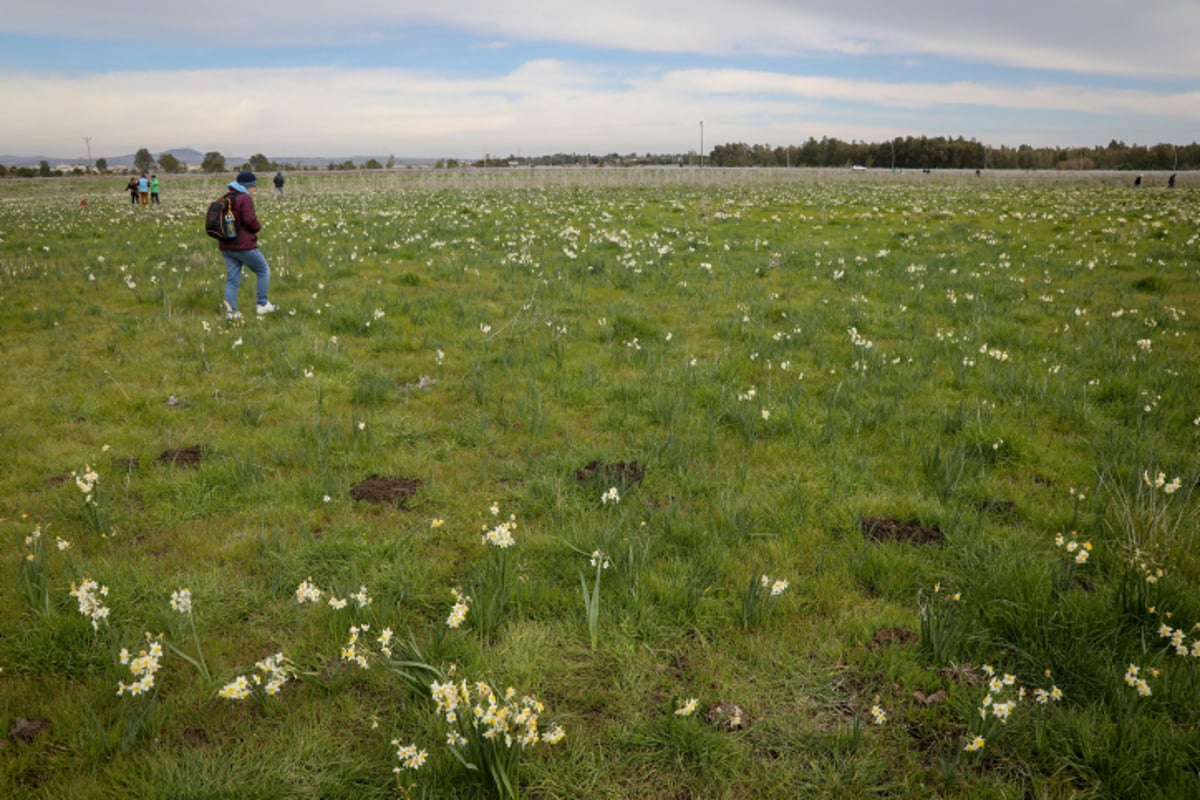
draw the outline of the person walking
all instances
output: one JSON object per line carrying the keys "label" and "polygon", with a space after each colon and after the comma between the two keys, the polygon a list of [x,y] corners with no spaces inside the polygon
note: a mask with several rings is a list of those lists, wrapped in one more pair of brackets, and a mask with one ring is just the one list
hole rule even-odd
{"label": "person walking", "polygon": [[125,188],[130,194],[131,200],[131,204],[136,205],[139,203],[138,183],[138,178],[131,176]]}
{"label": "person walking", "polygon": [[142,173],[138,180],[137,187],[141,205],[149,205],[149,182],[145,173]]}
{"label": "person walking", "polygon": [[160,205],[159,192],[160,184],[156,174],[151,174],[149,182],[150,198],[150,202],[156,205]]}
{"label": "person walking", "polygon": [[277,198],[284,198],[284,186],[285,180],[281,172],[277,172],[273,179],[273,183],[275,188],[275,193]]}
{"label": "person walking", "polygon": [[232,210],[238,226],[238,234],[236,238],[219,242],[219,249],[226,263],[227,277],[224,292],[224,305],[227,319],[234,320],[243,318],[238,308],[238,295],[243,267],[250,269],[256,276],[256,313],[260,316],[277,311],[279,307],[269,301],[269,267],[257,244],[257,234],[262,228],[256,216],[253,195],[256,185],[256,176],[251,171],[242,171],[227,187],[233,195]]}

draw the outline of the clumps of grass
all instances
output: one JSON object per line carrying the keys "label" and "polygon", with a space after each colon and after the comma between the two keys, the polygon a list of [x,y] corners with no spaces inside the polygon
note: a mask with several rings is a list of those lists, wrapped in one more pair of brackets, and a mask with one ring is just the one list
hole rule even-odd
{"label": "clumps of grass", "polygon": [[927,592],[923,587],[918,594],[918,605],[920,620],[920,648],[932,664],[939,666],[950,664],[961,656],[965,642],[967,620],[963,608],[961,591],[946,589],[939,583],[935,583]]}

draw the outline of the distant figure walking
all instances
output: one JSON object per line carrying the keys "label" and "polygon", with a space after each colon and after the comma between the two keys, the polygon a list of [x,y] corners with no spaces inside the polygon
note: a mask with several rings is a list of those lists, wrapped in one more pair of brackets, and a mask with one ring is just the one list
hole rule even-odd
{"label": "distant figure walking", "polygon": [[1174,189],[1176,184],[1176,174],[1172,173],[1169,177],[1167,185],[1168,189]]}
{"label": "distant figure walking", "polygon": [[275,193],[276,197],[283,198],[284,196],[284,186],[285,180],[281,172],[277,172],[273,179],[273,183],[275,188]]}
{"label": "distant figure walking", "polygon": [[145,173],[142,173],[137,182],[137,189],[141,205],[149,205],[149,182]]}
{"label": "distant figure walking", "polygon": [[1142,182],[1142,175],[1138,175],[1135,179],[1133,184],[1133,188],[1138,189],[1136,188],[1141,188]]}
{"label": "distant figure walking", "polygon": [[159,189],[160,185],[159,180],[156,175],[151,175],[149,183],[150,195],[151,203],[156,205],[160,204],[159,193]]}
{"label": "distant figure walking", "polygon": [[136,177],[130,177],[130,178],[125,188],[130,194],[132,204],[136,206],[139,202],[138,181]]}

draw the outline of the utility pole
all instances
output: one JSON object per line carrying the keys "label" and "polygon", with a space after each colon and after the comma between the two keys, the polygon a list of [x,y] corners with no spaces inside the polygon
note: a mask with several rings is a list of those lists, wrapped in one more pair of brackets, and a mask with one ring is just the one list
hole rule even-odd
{"label": "utility pole", "polygon": [[704,164],[704,123],[702,119],[699,123],[700,133],[700,150],[699,154],[700,160],[700,167],[703,168]]}
{"label": "utility pole", "polygon": [[87,148],[88,162],[88,173],[90,174],[92,171],[92,159],[91,155],[90,146],[91,137],[89,136],[82,137],[85,142]]}

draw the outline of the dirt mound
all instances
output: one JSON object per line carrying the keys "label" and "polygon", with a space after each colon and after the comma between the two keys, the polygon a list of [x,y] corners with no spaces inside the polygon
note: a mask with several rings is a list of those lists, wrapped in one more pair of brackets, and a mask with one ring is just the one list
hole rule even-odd
{"label": "dirt mound", "polygon": [[725,701],[712,704],[706,712],[706,718],[708,722],[719,730],[726,731],[741,730],[750,727],[752,720],[751,715],[742,707],[735,703]]}
{"label": "dirt mound", "polygon": [[903,645],[916,640],[919,637],[912,631],[903,627],[896,627],[878,630],[874,635],[874,645],[877,647],[883,647],[895,644]]}
{"label": "dirt mound", "polygon": [[607,487],[612,486],[630,487],[642,484],[645,474],[645,467],[636,461],[608,463],[597,460],[593,460],[575,471],[577,482],[602,484]]}
{"label": "dirt mound", "polygon": [[170,448],[162,452],[155,460],[155,464],[172,464],[192,468],[198,468],[201,460],[202,448],[199,444],[184,448]]}
{"label": "dirt mound", "polygon": [[867,539],[880,542],[891,541],[922,545],[941,545],[945,539],[944,533],[936,525],[931,527],[923,525],[914,519],[906,522],[888,518],[864,518],[861,523],[862,532]]}
{"label": "dirt mound", "polygon": [[407,502],[416,492],[420,485],[420,480],[414,478],[398,477],[386,477],[373,474],[365,478],[350,489],[350,496],[357,500],[382,505],[389,504],[401,509],[407,509]]}
{"label": "dirt mound", "polygon": [[10,727],[9,732],[10,736],[23,742],[28,744],[41,733],[51,727],[51,723],[44,720],[21,717],[15,720]]}

